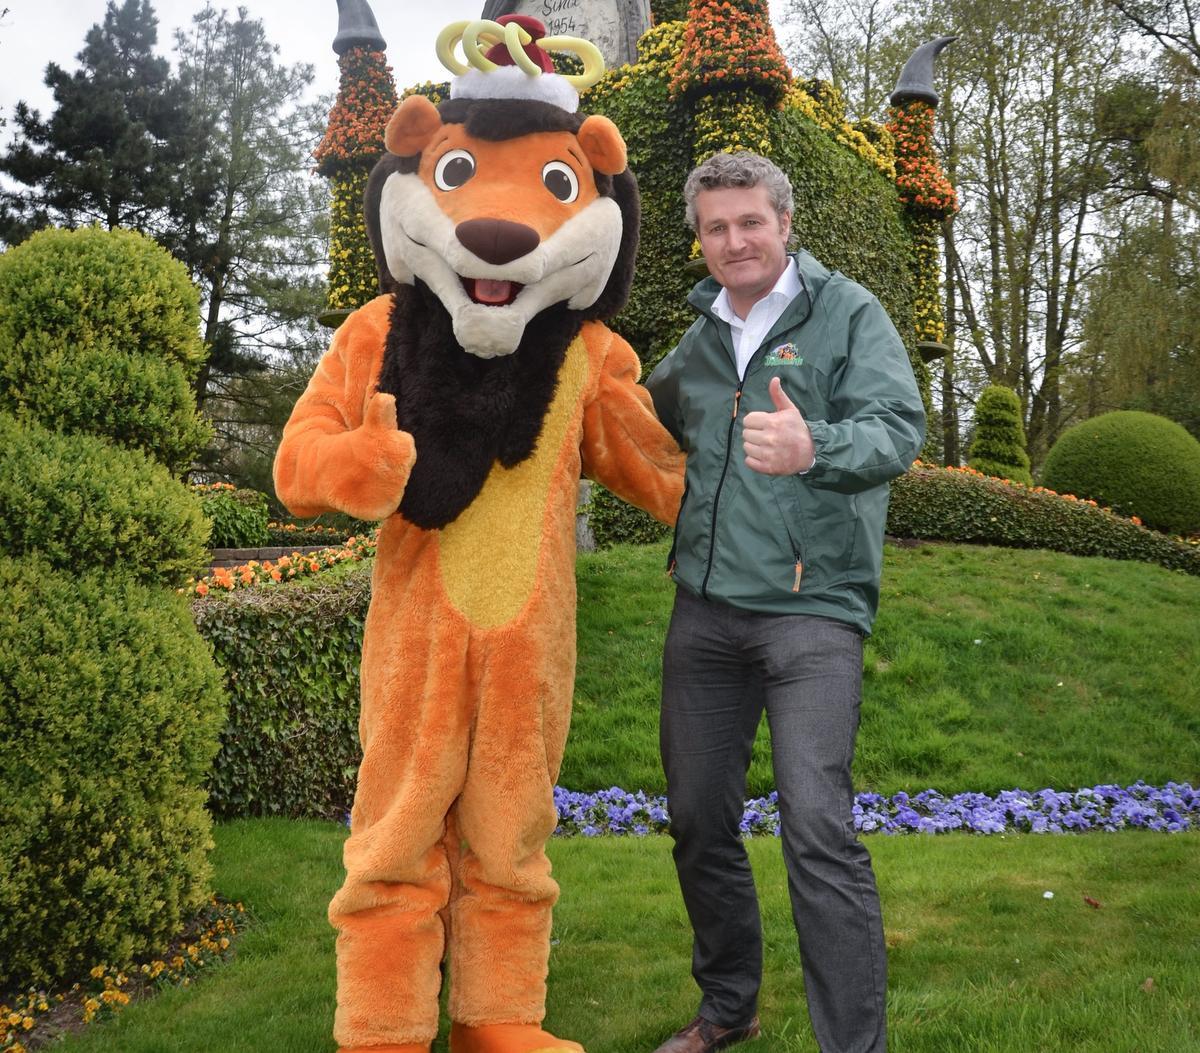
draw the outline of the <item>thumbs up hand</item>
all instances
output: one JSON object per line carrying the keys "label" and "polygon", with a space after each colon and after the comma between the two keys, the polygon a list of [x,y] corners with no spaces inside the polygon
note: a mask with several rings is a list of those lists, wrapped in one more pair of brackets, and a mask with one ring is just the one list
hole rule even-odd
{"label": "thumbs up hand", "polygon": [[814,463],[815,453],[809,429],[800,412],[783,391],[780,379],[774,376],[769,383],[769,393],[775,410],[771,412],[757,411],[747,414],[743,427],[743,441],[746,465],[753,470],[767,475],[787,475],[805,471]]}

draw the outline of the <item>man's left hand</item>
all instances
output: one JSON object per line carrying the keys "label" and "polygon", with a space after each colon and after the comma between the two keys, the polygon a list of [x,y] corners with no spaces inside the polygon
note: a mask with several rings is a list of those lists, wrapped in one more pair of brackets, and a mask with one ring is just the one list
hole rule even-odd
{"label": "man's left hand", "polygon": [[771,475],[788,475],[806,471],[811,468],[815,460],[815,452],[809,429],[800,412],[783,391],[780,379],[774,376],[769,385],[769,393],[776,410],[772,412],[757,411],[747,414],[743,427],[743,440],[746,465],[754,471]]}

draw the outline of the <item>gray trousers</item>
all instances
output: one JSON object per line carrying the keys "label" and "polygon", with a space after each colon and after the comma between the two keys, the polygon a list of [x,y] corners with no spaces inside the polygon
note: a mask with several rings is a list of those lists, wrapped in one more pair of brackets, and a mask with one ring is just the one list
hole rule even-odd
{"label": "gray trousers", "polygon": [[694,932],[693,975],[702,992],[700,1014],[719,1026],[744,1026],[755,1015],[762,970],[761,922],[752,874],[739,830],[752,745],[764,708],[769,722],[785,864],[811,1022],[822,1053],[882,1053],[885,1049],[886,958],[879,901],[869,855],[853,831],[851,768],[861,695],[862,635],[852,625],[818,617],[760,614],[701,599],[679,587],[664,652],[660,745],[666,777],[674,857],[683,897]]}

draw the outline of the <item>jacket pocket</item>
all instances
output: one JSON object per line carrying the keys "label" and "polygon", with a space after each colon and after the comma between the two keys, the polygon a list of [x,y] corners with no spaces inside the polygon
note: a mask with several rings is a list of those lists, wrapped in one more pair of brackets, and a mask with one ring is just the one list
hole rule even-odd
{"label": "jacket pocket", "polygon": [[802,519],[793,501],[781,498],[780,491],[786,484],[780,477],[770,477],[770,485],[788,551],[792,558],[790,591],[798,593],[801,589],[805,566],[805,553],[806,549]]}

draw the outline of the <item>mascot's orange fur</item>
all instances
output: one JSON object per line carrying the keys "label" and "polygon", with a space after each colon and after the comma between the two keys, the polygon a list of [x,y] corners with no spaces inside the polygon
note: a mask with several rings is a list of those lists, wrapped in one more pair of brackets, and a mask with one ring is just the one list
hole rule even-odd
{"label": "mascot's orange fur", "polygon": [[[420,96],[407,98],[386,128],[387,153],[373,174],[367,193],[368,225],[387,293],[354,313],[341,327],[285,428],[274,471],[279,497],[298,516],[338,510],[363,519],[382,519],[362,660],[362,763],[345,854],[346,880],[329,909],[336,929],[339,982],[335,1035],[343,1050],[427,1053],[437,1030],[442,957],[449,959],[452,1053],[520,1053],[583,1048],[542,1031],[552,907],[558,893],[543,846],[558,822],[552,796],[567,733],[575,663],[575,508],[581,472],[672,523],[682,490],[682,456],[653,414],[632,349],[598,320],[615,312],[627,296],[637,232],[636,190],[616,126],[539,100],[487,96],[432,104]],[[537,22],[510,18],[528,31],[518,39],[536,57]]]}

